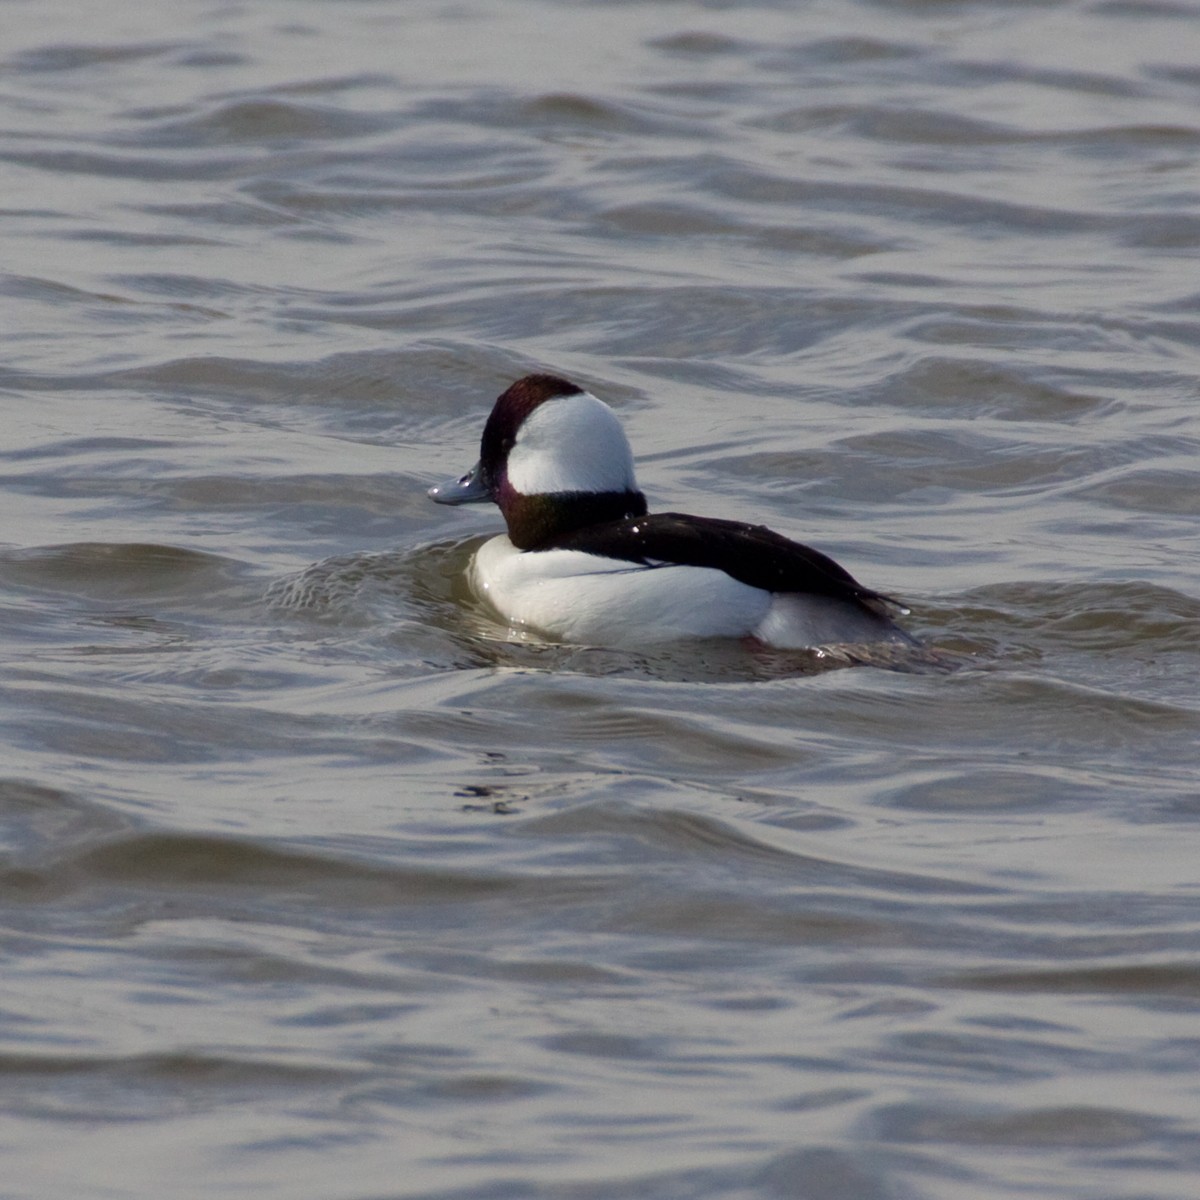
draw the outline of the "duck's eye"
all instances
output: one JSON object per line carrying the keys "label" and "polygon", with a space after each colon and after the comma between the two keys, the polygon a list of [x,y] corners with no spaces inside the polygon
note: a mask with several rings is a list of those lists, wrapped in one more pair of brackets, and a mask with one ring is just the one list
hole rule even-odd
{"label": "duck's eye", "polygon": [[510,436],[502,439],[501,446],[502,450],[507,451],[511,450],[515,444],[515,438]]}

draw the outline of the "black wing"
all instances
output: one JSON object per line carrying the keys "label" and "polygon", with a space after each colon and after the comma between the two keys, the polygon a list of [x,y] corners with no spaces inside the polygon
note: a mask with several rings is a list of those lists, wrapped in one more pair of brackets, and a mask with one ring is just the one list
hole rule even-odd
{"label": "black wing", "polygon": [[900,608],[899,602],[863,586],[832,559],[818,551],[791,540],[763,526],[675,513],[661,513],[625,518],[580,529],[556,537],[538,546],[537,550],[572,549],[649,566],[676,565],[715,568],[748,585],[777,593],[809,593],[856,601],[881,615],[887,604]]}

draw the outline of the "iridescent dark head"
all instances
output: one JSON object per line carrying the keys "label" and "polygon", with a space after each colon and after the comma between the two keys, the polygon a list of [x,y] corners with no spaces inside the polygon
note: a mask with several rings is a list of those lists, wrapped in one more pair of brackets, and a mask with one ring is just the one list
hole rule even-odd
{"label": "iridescent dark head", "polygon": [[457,504],[493,499],[504,514],[512,541],[521,548],[533,548],[557,532],[616,517],[645,512],[645,501],[637,487],[629,444],[612,409],[567,379],[538,373],[516,381],[497,399],[483,431],[479,463],[468,474],[430,489],[429,496],[438,503]]}

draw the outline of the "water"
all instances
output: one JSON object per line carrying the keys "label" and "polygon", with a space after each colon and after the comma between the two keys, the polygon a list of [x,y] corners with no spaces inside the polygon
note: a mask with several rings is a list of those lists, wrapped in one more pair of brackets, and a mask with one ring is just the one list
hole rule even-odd
{"label": "water", "polygon": [[[1198,546],[1200,135],[1196,5],[1145,0],[1009,4],[303,3],[78,6],[42,0],[5,5],[0,119],[3,454],[0,1091],[4,1200],[241,1196],[360,1200],[417,1197],[1192,1200],[1200,1191]],[[765,522],[833,554],[867,584],[906,599],[910,626],[959,668],[889,672],[718,643],[625,652],[513,642],[463,593],[461,569],[497,515],[429,505],[428,484],[470,465],[491,399],[532,368],[563,372],[612,402],[627,426],[653,506]]]}

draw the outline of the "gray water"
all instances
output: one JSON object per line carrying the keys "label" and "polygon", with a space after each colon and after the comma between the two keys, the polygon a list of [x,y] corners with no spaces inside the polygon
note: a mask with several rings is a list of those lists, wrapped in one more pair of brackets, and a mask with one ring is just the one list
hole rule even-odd
{"label": "gray water", "polygon": [[[1200,6],[1159,0],[763,4],[293,1],[104,6],[33,0],[0,11],[0,233],[2,357],[0,1183],[4,1200],[162,1200],[176,1197],[929,1200],[1193,1200],[1200,1192],[1200,468]],[[619,410],[654,507],[763,522],[832,554],[862,580],[909,603],[909,624],[953,669],[881,670],[717,642],[633,652],[515,642],[464,594],[462,568],[498,514],[432,507],[424,488],[471,463],[490,402],[513,378],[536,368],[567,374]]]}

